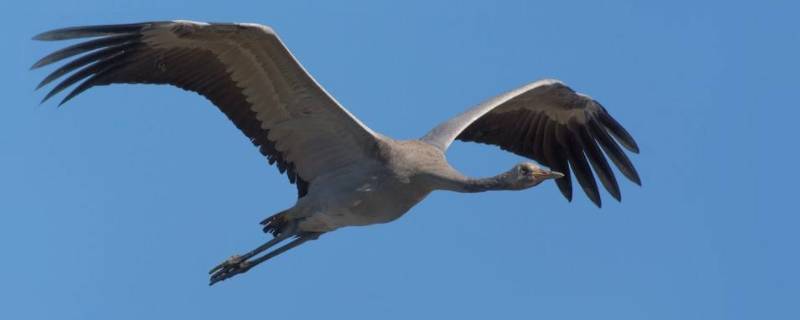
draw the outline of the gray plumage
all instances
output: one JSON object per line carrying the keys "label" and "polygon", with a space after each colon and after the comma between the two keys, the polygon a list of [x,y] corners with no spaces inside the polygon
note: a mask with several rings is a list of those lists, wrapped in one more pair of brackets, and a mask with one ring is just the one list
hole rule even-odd
{"label": "gray plumage", "polygon": [[[633,165],[619,145],[638,154],[638,146],[632,137],[596,100],[576,92],[557,80],[541,80],[493,98],[437,126],[419,140],[397,141],[371,130],[335,101],[301,66],[270,27],[252,24],[211,24],[187,21],[158,22],[65,28],[36,35],[35,40],[61,40],[92,38],[47,55],[33,65],[33,69],[78,56],[46,76],[37,89],[65,76],[44,98],[43,102],[72,85],[77,84],[61,104],[94,86],[121,83],[168,84],[203,95],[221,110],[258,148],[261,153],[298,187],[298,199],[295,205],[264,220],[264,230],[275,235],[271,241],[241,256],[234,256],[212,269],[211,284],[229,278],[302,243],[339,228],[389,222],[398,218],[436,189],[465,192],[528,189],[548,179],[555,179],[558,188],[569,201],[572,197],[571,175],[575,177],[587,196],[599,207],[602,201],[592,171],[612,197],[621,200],[620,189],[606,157],[631,181],[640,184],[640,179]],[[478,179],[465,176],[450,166],[445,157],[446,150],[454,140],[491,144],[548,166],[552,171],[530,162],[521,163],[496,176]],[[289,243],[261,256],[256,255],[289,238]]]}

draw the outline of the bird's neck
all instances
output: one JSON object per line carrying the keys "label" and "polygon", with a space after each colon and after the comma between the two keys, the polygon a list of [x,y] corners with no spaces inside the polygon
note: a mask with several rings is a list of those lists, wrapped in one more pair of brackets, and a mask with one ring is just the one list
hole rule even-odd
{"label": "bird's neck", "polygon": [[492,177],[476,178],[467,177],[460,174],[453,175],[445,178],[440,186],[441,189],[465,193],[473,193],[489,191],[504,190],[516,190],[515,186],[508,182],[510,173],[509,172],[505,172]]}

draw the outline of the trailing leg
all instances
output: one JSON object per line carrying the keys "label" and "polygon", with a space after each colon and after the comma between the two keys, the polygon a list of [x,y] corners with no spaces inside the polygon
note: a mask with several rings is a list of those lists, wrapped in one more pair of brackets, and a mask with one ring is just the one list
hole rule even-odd
{"label": "trailing leg", "polygon": [[254,259],[250,259],[261,252],[290,237],[290,235],[281,234],[263,245],[239,257],[235,256],[211,270],[210,285],[214,284],[232,277],[238,274],[244,273],[259,264],[308,241],[317,239],[322,233],[314,232],[303,232],[297,234],[295,239],[285,245]]}

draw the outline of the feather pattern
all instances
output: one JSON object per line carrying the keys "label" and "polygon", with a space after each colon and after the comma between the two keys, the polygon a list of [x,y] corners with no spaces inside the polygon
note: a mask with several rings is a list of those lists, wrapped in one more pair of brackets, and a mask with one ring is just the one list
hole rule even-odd
{"label": "feather pattern", "polygon": [[92,38],[49,54],[35,63],[31,69],[43,67],[62,60],[77,56],[44,78],[38,87],[43,87],[62,77],[67,76],[55,85],[44,98],[43,102],[78,82],[72,91],[63,98],[61,105],[92,87],[121,83],[167,84],[198,93],[210,100],[247,136],[271,164],[276,164],[280,172],[286,174],[290,182],[296,184],[299,198],[305,195],[316,177],[359,160],[373,157],[376,135],[336,102],[301,66],[269,27],[251,24],[211,24],[186,21],[165,21],[144,23],[63,28],[39,34],[34,39],[47,41]]}
{"label": "feather pattern", "polygon": [[639,148],[633,137],[594,99],[576,92],[558,80],[540,80],[491,99],[441,124],[432,130],[422,139],[444,151],[456,140],[496,145],[503,149],[535,160],[566,176],[555,181],[560,191],[568,200],[572,200],[572,186],[571,177],[574,176],[586,195],[599,207],[601,203],[598,187],[593,174],[597,176],[604,187],[616,200],[622,200],[619,186],[606,158],[610,158],[623,175],[636,184],[641,184],[638,173],[619,145],[634,153],[639,153]]}

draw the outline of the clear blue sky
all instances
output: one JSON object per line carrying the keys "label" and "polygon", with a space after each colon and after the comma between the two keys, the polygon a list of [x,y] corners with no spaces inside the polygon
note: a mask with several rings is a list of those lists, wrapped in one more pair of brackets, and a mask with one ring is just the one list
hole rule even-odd
{"label": "clear blue sky", "polygon": [[[0,275],[0,318],[5,319],[608,319],[798,319],[799,288],[797,175],[798,63],[800,44],[796,2],[694,1],[525,1],[391,2],[255,1],[239,4],[229,1],[88,1],[80,3],[29,0],[0,3],[4,43],[0,55],[4,104],[0,112]],[[373,129],[398,138],[418,138],[433,125],[493,95],[540,78],[555,77],[601,101],[638,140],[642,155],[632,157],[644,181],[641,188],[625,181],[621,205],[603,193],[605,206],[597,210],[582,194],[568,204],[550,182],[529,191],[471,195],[437,192],[401,219],[391,224],[338,230],[219,286],[207,287],[207,269],[228,256],[266,241],[256,222],[295,203],[295,191],[222,114],[201,97],[169,87],[125,86],[95,88],[58,110],[53,102],[38,106],[43,93],[32,90],[47,71],[27,71],[34,60],[64,44],[31,42],[37,32],[64,26],[174,19],[255,22],[272,25],[311,73],[350,110]],[[505,170],[521,159],[487,146],[457,144],[448,155],[458,168],[473,175],[489,175]]]}

